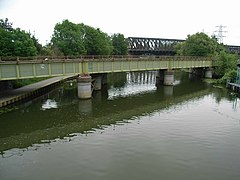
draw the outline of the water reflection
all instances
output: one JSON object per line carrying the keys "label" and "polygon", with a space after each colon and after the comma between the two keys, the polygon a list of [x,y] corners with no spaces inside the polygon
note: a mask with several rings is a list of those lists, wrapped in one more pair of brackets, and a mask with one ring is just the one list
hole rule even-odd
{"label": "water reflection", "polygon": [[48,109],[57,108],[58,106],[57,107],[57,102],[55,100],[51,99],[47,99],[42,105],[41,110],[45,110]]}
{"label": "water reflection", "polygon": [[92,99],[88,99],[86,100],[80,100],[78,101],[79,111],[81,113],[87,113],[88,114],[92,112]]}
{"label": "water reflection", "polygon": [[157,89],[155,85],[156,83],[156,73],[157,72],[153,71],[146,72],[132,72],[126,73],[126,83],[121,87],[114,87],[112,86],[108,91],[109,96],[108,99],[111,100],[118,97],[125,97],[151,91],[155,91]]}
{"label": "water reflection", "polygon": [[174,86],[163,86],[163,88],[164,96],[169,97],[173,95],[173,92]]}
{"label": "water reflection", "polygon": [[[67,83],[66,85],[46,95],[41,98],[31,102],[28,106],[22,105],[15,111],[1,115],[0,128],[0,151],[4,151],[8,149],[29,147],[37,143],[42,143],[42,140],[53,140],[60,137],[62,138],[67,137],[71,134],[76,133],[84,133],[107,125],[113,125],[120,122],[126,122],[123,120],[134,119],[153,112],[193,99],[199,98],[211,93],[212,89],[197,79],[189,79],[187,74],[176,74],[176,82],[181,82],[177,85],[173,86],[163,86],[155,87],[155,72],[137,72],[135,73],[124,73],[109,75],[109,86],[101,91],[93,92],[93,99],[85,100],[79,100],[77,97],[76,82]],[[213,95],[220,101],[228,96],[225,93],[214,90]],[[240,108],[236,101],[234,108]]]}
{"label": "water reflection", "polygon": [[[77,97],[76,82],[68,83],[52,92],[27,104],[17,107],[20,109],[0,115],[0,179],[33,179],[37,177],[44,179],[103,179],[107,180],[118,179],[204,179],[239,179],[240,155],[239,149],[240,125],[239,121],[240,113],[239,98],[222,89],[212,88],[199,80],[194,78],[189,79],[187,74],[176,74],[176,81],[181,83],[174,86],[161,86],[155,87],[155,79],[154,72],[142,73],[122,73],[109,76],[108,86],[101,91],[94,92],[92,99],[80,101]],[[54,107],[55,102],[57,107],[41,110],[42,106]],[[113,89],[119,90],[115,96],[112,95]]]}

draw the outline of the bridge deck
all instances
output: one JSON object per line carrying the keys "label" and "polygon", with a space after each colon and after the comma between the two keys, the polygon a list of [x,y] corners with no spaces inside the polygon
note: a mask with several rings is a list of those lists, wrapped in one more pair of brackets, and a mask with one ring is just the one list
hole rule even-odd
{"label": "bridge deck", "polygon": [[216,64],[213,58],[209,57],[197,57],[175,56],[144,56],[140,57],[126,56],[120,57],[92,57],[86,58],[64,59],[56,58],[58,59],[50,59],[46,61],[42,60],[28,60],[8,61],[4,61],[0,62],[0,80],[5,80],[20,79],[38,77],[45,77],[62,76],[69,75],[90,74],[103,73],[118,72],[141,71],[148,70],[171,69],[194,68],[200,68],[211,67]]}

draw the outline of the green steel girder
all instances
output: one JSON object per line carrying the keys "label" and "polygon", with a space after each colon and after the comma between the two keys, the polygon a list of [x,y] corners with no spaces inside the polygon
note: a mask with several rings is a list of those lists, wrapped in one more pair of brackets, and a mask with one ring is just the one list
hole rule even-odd
{"label": "green steel girder", "polygon": [[207,57],[180,57],[176,56],[164,57],[156,57],[146,56],[148,57],[128,58],[108,58],[94,59],[78,60],[80,59],[63,60],[57,59],[49,61],[4,61],[0,62],[0,80],[8,80],[29,78],[40,77],[46,77],[68,75],[88,74],[99,73],[121,72],[150,70],[167,69],[197,68],[213,67],[217,65],[215,61],[211,58]]}

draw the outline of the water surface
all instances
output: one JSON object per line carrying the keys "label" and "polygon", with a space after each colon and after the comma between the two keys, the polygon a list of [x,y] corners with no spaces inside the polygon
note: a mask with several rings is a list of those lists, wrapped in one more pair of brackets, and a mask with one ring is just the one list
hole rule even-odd
{"label": "water surface", "polygon": [[185,73],[177,73],[175,86],[155,87],[155,72],[140,72],[136,73],[124,73],[108,75],[108,86],[100,92],[94,92],[92,99],[83,101],[77,98],[75,82],[70,82],[50,93],[36,100],[20,106],[16,110],[0,115],[0,179],[82,179],[86,180],[101,179],[108,179],[134,179],[138,180],[147,179],[240,179],[240,100],[233,94],[224,89],[214,88],[198,79],[191,78]]}

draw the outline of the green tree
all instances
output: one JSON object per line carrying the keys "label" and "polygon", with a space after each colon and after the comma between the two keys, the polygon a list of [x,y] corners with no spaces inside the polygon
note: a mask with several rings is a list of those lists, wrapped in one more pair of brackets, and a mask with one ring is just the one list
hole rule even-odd
{"label": "green tree", "polygon": [[177,54],[181,55],[194,56],[211,56],[215,55],[216,51],[221,49],[215,37],[210,37],[204,33],[202,31],[201,33],[197,33],[192,35],[188,35],[186,41],[183,42],[176,45],[177,53]]}
{"label": "green tree", "polygon": [[59,23],[55,26],[53,35],[51,40],[53,49],[57,49],[65,55],[86,55],[84,54],[91,55],[107,55],[112,54],[112,48],[113,50],[111,39],[108,35],[97,28],[97,29],[87,25],[82,24],[84,23],[79,24],[75,24],[67,20],[65,20],[61,23]]}
{"label": "green tree", "polygon": [[217,83],[225,83],[229,79],[234,79],[236,76],[236,69],[237,55],[235,54],[230,54],[224,46],[223,44],[219,44],[214,36],[210,37],[203,33],[197,33],[193,35],[188,35],[188,38],[183,42],[176,45],[177,53],[177,54],[181,55],[196,56],[213,56],[217,59],[218,66],[215,67],[214,72],[214,76],[218,78]]}
{"label": "green tree", "polygon": [[72,55],[79,55],[86,54],[86,50],[85,50],[83,37],[84,35],[81,28],[77,25],[67,20],[65,20],[61,23],[59,23],[55,25],[54,32],[51,41],[53,45],[53,47],[59,49],[63,54],[67,56]]}
{"label": "green tree", "polygon": [[9,22],[7,17],[6,19],[5,17],[5,20],[1,19],[0,20],[0,28],[2,28],[6,30],[7,31],[12,31],[13,30],[12,25],[13,24]]}
{"label": "green tree", "polygon": [[17,28],[12,31],[13,32],[12,35],[13,53],[13,56],[23,56],[21,57],[35,56],[37,54],[37,50],[32,39],[31,40],[30,34],[25,32],[26,31],[19,29],[21,28]]}
{"label": "green tree", "polygon": [[237,64],[237,55],[235,54],[231,54],[224,51],[221,51],[216,57],[218,62],[218,66],[216,68],[215,66],[214,72],[215,76],[219,78],[220,79],[216,82],[219,83],[223,83],[225,84],[227,80],[230,80],[235,79],[235,78],[237,74],[237,68],[236,70]]}
{"label": "green tree", "polygon": [[32,35],[31,38],[35,47],[36,47],[37,53],[37,55],[41,55],[41,54],[43,47],[39,42],[39,40],[34,36],[36,35]]}
{"label": "green tree", "polygon": [[85,47],[88,55],[110,55],[112,52],[113,47],[112,46],[111,42],[111,38],[105,33],[101,31],[101,30],[97,28],[98,29],[93,28],[93,27],[82,24],[80,24],[80,25],[83,29],[85,35],[84,38]]}
{"label": "green tree", "polygon": [[128,43],[127,39],[125,39],[124,35],[119,33],[117,34],[113,34],[111,38],[112,39],[113,51],[113,55],[127,55],[128,51]]}
{"label": "green tree", "polygon": [[13,54],[13,46],[14,48],[13,43],[11,37],[11,32],[7,31],[4,29],[0,27],[0,56],[12,56]]}
{"label": "green tree", "polygon": [[37,53],[36,47],[35,47],[32,39],[31,38],[29,33],[27,33],[19,28],[13,29],[12,27],[12,23],[9,23],[7,18],[4,22],[4,20],[0,20],[0,56],[19,56],[24,57],[31,56],[35,56]]}

